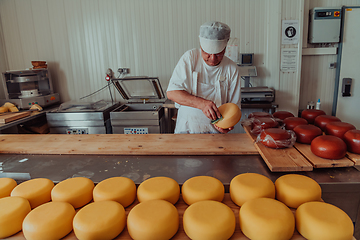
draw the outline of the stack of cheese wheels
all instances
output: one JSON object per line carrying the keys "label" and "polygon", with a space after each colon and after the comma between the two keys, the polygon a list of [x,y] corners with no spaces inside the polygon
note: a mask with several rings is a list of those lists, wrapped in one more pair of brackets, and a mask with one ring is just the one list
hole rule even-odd
{"label": "stack of cheese wheels", "polygon": [[199,201],[206,200],[212,200],[221,202],[223,200],[225,192],[224,186],[221,181],[213,177],[207,176],[196,176],[186,180],[182,186],[182,196],[184,201],[189,205]]}
{"label": "stack of cheese wheels", "polygon": [[275,118],[278,118],[282,120],[283,120],[289,117],[294,117],[294,116],[291,112],[285,111],[277,111],[271,115]]}
{"label": "stack of cheese wheels", "polygon": [[21,231],[23,221],[26,216],[31,210],[30,206],[29,201],[24,198],[20,197],[5,197],[0,199],[0,238],[2,239],[10,236],[20,231]]}
{"label": "stack of cheese wheels", "polygon": [[71,178],[64,180],[59,183],[52,189],[51,193],[51,197],[52,201],[67,202],[71,204],[74,208],[78,208],[83,206],[88,203],[92,200],[93,194],[94,185],[93,181],[87,178],[83,177],[74,177],[76,178]]}
{"label": "stack of cheese wheels", "polygon": [[78,239],[94,239],[109,240],[113,239],[122,232],[125,226],[126,222],[126,216],[124,207],[119,203],[115,201],[108,201],[104,201],[94,202],[87,205],[80,209],[76,214],[73,220],[73,229],[75,234]]}
{"label": "stack of cheese wheels", "polygon": [[104,180],[99,183],[94,187],[93,192],[93,197],[94,201],[101,201],[110,200],[115,201],[119,203],[124,207],[129,206],[135,200],[136,196],[136,186],[133,180],[125,177],[113,177]]}
{"label": "stack of cheese wheels", "polygon": [[295,141],[295,137],[293,138],[292,134],[288,131],[281,128],[269,128],[263,130],[258,137],[259,141],[264,145],[270,148],[274,148],[277,149],[291,147]]}
{"label": "stack of cheese wheels", "polygon": [[223,118],[222,120],[218,121],[215,125],[220,128],[227,129],[234,126],[240,121],[241,117],[241,111],[237,104],[231,103],[226,103],[222,105],[218,108],[218,109],[221,114]]}
{"label": "stack of cheese wheels", "polygon": [[[295,132],[296,136],[296,141],[300,143],[309,144],[310,144],[315,137],[320,136],[324,133],[322,131],[319,127],[312,125],[298,125],[300,126],[296,126],[293,130]],[[324,116],[326,116],[325,114]]]}
{"label": "stack of cheese wheels", "polygon": [[278,127],[279,125],[278,120],[277,122],[274,118],[266,117],[260,117],[256,118],[253,118],[251,129],[251,133],[255,135],[258,135],[263,129],[274,128]]}
{"label": "stack of cheese wheels", "polygon": [[75,210],[70,203],[63,202],[50,202],[42,205],[32,210],[25,218],[23,222],[23,234],[27,240],[35,240],[56,239],[60,239],[62,238],[72,231],[73,227],[72,225],[75,214]]}
{"label": "stack of cheese wheels", "polygon": [[323,135],[315,138],[311,143],[311,150],[316,156],[327,159],[340,159],[345,157],[347,149],[347,147],[344,141],[340,138],[336,136],[327,135]]}
{"label": "stack of cheese wheels", "polygon": [[350,130],[345,133],[343,138],[347,146],[348,151],[353,153],[360,154],[360,130]]}
{"label": "stack of cheese wheels", "polygon": [[13,179],[11,178],[0,178],[0,198],[11,196],[10,195],[13,189],[17,186],[17,182]]}
{"label": "stack of cheese wheels", "polygon": [[11,196],[17,196],[22,197],[28,200],[31,206],[31,208],[34,208],[51,200],[51,192],[54,186],[54,184],[51,180],[44,178],[35,178],[37,179],[32,179],[21,183],[14,188],[11,193]]}
{"label": "stack of cheese wheels", "polygon": [[174,179],[167,177],[155,177],[148,179],[141,183],[138,188],[137,193],[137,197],[139,202],[143,202],[148,200],[159,199],[165,200],[170,202],[170,203],[174,204],[178,201],[180,194],[180,189],[179,185]]}
{"label": "stack of cheese wheels", "polygon": [[284,118],[283,123],[284,125],[286,130],[293,130],[296,126],[301,125],[307,125],[308,123],[306,119],[297,117],[289,117],[285,119]]}
{"label": "stack of cheese wheels", "polygon": [[293,214],[289,208],[284,204],[274,199],[268,198],[258,198],[247,201],[241,207],[239,212],[239,216],[240,228],[244,235],[250,239],[282,240],[289,240],[293,235],[295,228],[295,219]]}
{"label": "stack of cheese wheels", "polygon": [[171,238],[175,235],[178,230],[179,226],[179,216],[177,208],[169,202],[164,200],[154,199],[156,200],[149,200],[138,204],[130,210],[127,220],[127,227],[130,237],[135,240],[146,239],[167,240]]}
{"label": "stack of cheese wheels", "polygon": [[270,198],[275,198],[275,186],[273,182],[267,177],[263,175],[255,173],[244,173],[236,176],[231,180],[230,185],[230,196],[232,201],[239,206],[242,206],[246,201],[257,198],[261,198],[265,197]]}
{"label": "stack of cheese wheels", "polygon": [[233,234],[235,230],[236,225],[236,221],[235,216],[232,210],[226,205],[220,202],[211,200],[203,200],[205,201],[200,201],[193,204],[186,209],[183,215],[183,227],[186,234],[190,239],[205,240],[226,240],[230,238]]}
{"label": "stack of cheese wheels", "polygon": [[333,205],[327,203],[321,202],[309,202],[303,204],[297,209],[295,213],[296,223],[296,228],[301,235],[307,239],[334,239],[349,240],[353,239],[354,230],[354,226],[352,221],[348,215],[344,211],[337,207]]}
{"label": "stack of cheese wheels", "polygon": [[331,122],[327,124],[325,128],[325,132],[326,134],[336,136],[342,139],[345,133],[350,130],[355,130],[356,128],[355,126],[349,123],[343,122]]}
{"label": "stack of cheese wheels", "polygon": [[301,175],[297,174],[288,174],[280,177],[275,181],[276,199],[282,202],[288,206],[292,208],[297,208],[302,204],[306,202],[315,201],[321,201],[321,194],[322,194],[320,185],[314,180],[306,176]]}
{"label": "stack of cheese wheels", "polygon": [[301,117],[305,119],[306,119],[309,124],[313,124],[315,120],[316,117],[322,115],[326,115],[326,114],[323,110],[313,109],[306,109],[301,112]]}
{"label": "stack of cheese wheels", "polygon": [[326,129],[326,125],[330,122],[340,122],[342,121],[338,118],[334,116],[326,115],[320,115],[316,117],[314,121],[314,125],[320,127],[322,131],[325,131]]}

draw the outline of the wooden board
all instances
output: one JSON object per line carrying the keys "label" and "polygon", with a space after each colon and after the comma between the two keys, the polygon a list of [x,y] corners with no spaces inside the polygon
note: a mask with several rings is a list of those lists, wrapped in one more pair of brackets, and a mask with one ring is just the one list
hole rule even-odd
{"label": "wooden board", "polygon": [[0,123],[4,124],[22,118],[29,116],[31,112],[30,111],[26,111],[24,112],[9,112],[0,114]]}
{"label": "wooden board", "polygon": [[251,128],[252,127],[243,125],[243,127],[246,133],[253,142],[255,142],[257,138],[257,135],[252,134],[251,132]]}
{"label": "wooden board", "polygon": [[4,134],[0,136],[0,153],[23,154],[82,154],[111,155],[258,155],[258,152],[246,134],[155,134],[137,135],[115,134],[100,134],[78,135],[56,134]]}
{"label": "wooden board", "polygon": [[314,167],[315,168],[324,168],[343,167],[347,167],[354,166],[354,162],[349,159],[345,157],[341,159],[336,160],[332,160],[321,158],[312,153],[310,145],[298,143],[295,143],[294,147],[305,156],[308,160]]}
{"label": "wooden board", "polygon": [[347,152],[347,157],[351,160],[353,161],[356,166],[359,165],[360,165],[360,154],[358,154]]}

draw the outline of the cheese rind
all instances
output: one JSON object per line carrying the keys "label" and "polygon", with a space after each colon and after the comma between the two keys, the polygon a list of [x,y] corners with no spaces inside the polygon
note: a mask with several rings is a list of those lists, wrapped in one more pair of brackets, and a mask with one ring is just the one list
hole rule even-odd
{"label": "cheese rind", "polygon": [[70,203],[74,208],[78,208],[83,206],[88,203],[92,200],[93,194],[94,185],[93,181],[85,177],[74,177],[76,178],[71,178],[64,180],[59,183],[52,189],[51,193],[51,197],[52,201],[57,202],[57,201]]}
{"label": "cheese rind", "polygon": [[231,180],[230,185],[230,196],[233,202],[239,206],[241,206],[247,201],[252,199],[265,197],[270,198],[275,198],[275,186],[273,182],[267,177],[263,175],[255,173],[244,173],[236,176]]}
{"label": "cheese rind", "polygon": [[111,200],[115,201],[119,203],[124,207],[128,206],[135,200],[136,196],[136,186],[133,180],[125,177],[111,177],[113,178],[108,178],[102,181],[95,186],[93,190],[93,198],[95,202],[100,201]]}
{"label": "cheese rind", "polygon": [[165,200],[170,202],[170,203],[174,204],[178,201],[180,194],[180,187],[178,183],[173,179],[168,177],[154,177],[146,180],[139,185],[137,192],[137,197],[140,203],[148,200],[159,199]]}
{"label": "cheese rind", "polygon": [[16,197],[5,197],[0,199],[0,238],[2,239],[10,236],[20,231],[21,231],[23,221],[27,214],[31,211],[31,207],[29,201],[24,198],[15,196]]}
{"label": "cheese rind", "polygon": [[130,237],[136,240],[138,239],[147,240],[166,240],[171,239],[175,235],[178,230],[179,226],[179,216],[178,211],[174,205],[169,202],[164,200],[149,200],[138,204],[133,208],[129,211],[127,222],[127,227]]}
{"label": "cheese rind", "polygon": [[10,196],[12,190],[17,186],[17,182],[13,179],[11,178],[0,178],[0,198],[6,197]]}
{"label": "cheese rind", "polygon": [[354,230],[354,226],[351,219],[344,211],[337,207],[333,205],[327,203],[321,202],[307,202],[298,207],[295,213],[296,223],[296,227],[299,233],[307,239],[311,240],[320,239],[334,240],[336,239],[349,240],[353,239]]}
{"label": "cheese rind", "polygon": [[39,240],[58,239],[62,238],[72,231],[72,225],[73,219],[75,215],[75,210],[71,204],[64,202],[50,202],[42,205],[32,210],[25,218],[23,222],[23,234],[27,240]]}
{"label": "cheese rind", "polygon": [[224,187],[221,181],[213,177],[207,176],[197,176],[189,179],[185,181],[181,188],[183,200],[189,205],[190,205],[198,201],[207,200],[213,200],[221,202],[223,200],[225,191]]}
{"label": "cheese rind", "polygon": [[221,105],[218,109],[221,114],[223,118],[222,120],[218,121],[215,125],[218,127],[225,129],[227,129],[234,126],[240,121],[242,113],[241,112],[240,108],[236,104],[232,103],[226,103],[222,105]]}
{"label": "cheese rind", "polygon": [[289,240],[293,235],[295,227],[295,218],[293,214],[289,208],[284,204],[274,199],[268,198],[258,198],[247,201],[241,207],[239,212],[239,216],[240,228],[244,235],[250,239],[282,240]]}
{"label": "cheese rind", "polygon": [[233,234],[235,230],[236,224],[236,219],[234,214],[230,208],[226,205],[220,202],[211,200],[206,200],[204,201],[199,201],[189,206],[185,211],[183,215],[183,224],[184,230],[187,235],[190,239],[205,240],[225,240],[230,238]]}
{"label": "cheese rind", "polygon": [[73,220],[73,227],[75,235],[79,239],[104,240],[109,240],[113,239],[122,232],[125,226],[126,220],[126,216],[124,208],[121,204],[115,201],[108,201],[104,201],[94,202],[87,205],[80,209],[76,214]]}
{"label": "cheese rind", "polygon": [[31,208],[34,208],[51,200],[51,191],[54,187],[54,183],[50,180],[45,178],[36,178],[21,183],[14,188],[11,193],[11,196],[17,196],[22,197],[26,199],[30,202]]}
{"label": "cheese rind", "polygon": [[311,201],[321,201],[321,194],[322,194],[320,185],[314,180],[306,176],[297,174],[288,174],[280,177],[275,181],[276,199],[277,199],[285,204],[290,207],[295,208],[299,207],[303,203]]}

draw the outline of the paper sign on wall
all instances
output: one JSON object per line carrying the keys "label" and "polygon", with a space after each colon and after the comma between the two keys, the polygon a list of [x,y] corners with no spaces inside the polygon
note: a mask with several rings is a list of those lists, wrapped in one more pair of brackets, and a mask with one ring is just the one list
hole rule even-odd
{"label": "paper sign on wall", "polygon": [[297,65],[298,53],[298,49],[294,48],[285,48],[281,49],[281,71],[286,72],[293,72],[297,71]]}
{"label": "paper sign on wall", "polygon": [[282,23],[282,44],[297,44],[299,40],[299,24],[298,20],[283,20]]}

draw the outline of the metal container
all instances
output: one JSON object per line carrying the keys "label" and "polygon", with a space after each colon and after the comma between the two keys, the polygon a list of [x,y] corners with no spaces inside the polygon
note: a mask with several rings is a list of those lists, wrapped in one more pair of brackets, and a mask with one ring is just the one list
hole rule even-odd
{"label": "metal container", "polygon": [[121,105],[119,103],[115,104],[109,103],[102,100],[101,101],[90,103],[72,102],[68,102],[61,104],[59,108],[55,110],[46,113],[48,124],[50,129],[50,133],[67,134],[111,134],[112,132],[110,120],[110,112]]}

